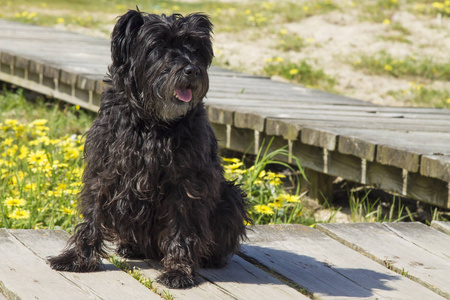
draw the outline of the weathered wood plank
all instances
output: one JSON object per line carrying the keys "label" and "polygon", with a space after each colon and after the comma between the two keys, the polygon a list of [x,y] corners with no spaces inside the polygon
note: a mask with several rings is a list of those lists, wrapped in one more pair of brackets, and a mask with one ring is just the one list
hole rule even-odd
{"label": "weathered wood plank", "polygon": [[234,256],[228,263],[226,267],[221,269],[201,269],[200,274],[208,280],[213,282],[217,285],[231,294],[237,299],[309,299],[297,291],[281,282],[238,256]]}
{"label": "weathered wood plank", "polygon": [[420,172],[422,175],[437,178],[450,183],[450,155],[438,154],[440,155],[425,155],[421,157],[421,161]]}
{"label": "weathered wood plank", "polygon": [[170,294],[176,299],[196,299],[200,300],[219,299],[235,299],[225,291],[221,289],[214,284],[206,280],[202,277],[198,275],[198,285],[188,289],[169,289],[163,285],[159,284],[156,280],[157,277],[162,274],[162,266],[159,262],[152,260],[126,260],[131,266],[139,269],[140,273],[151,280],[152,280],[152,286],[157,289],[158,294]]}
{"label": "weathered wood plank", "polygon": [[[434,178],[422,176],[418,173],[407,173],[406,176],[407,185],[406,194],[404,186],[403,187],[402,194],[410,197],[414,199],[418,199],[424,202],[444,208],[450,209],[450,204],[449,183]],[[404,184],[406,179],[403,176]]]}
{"label": "weathered wood plank", "polygon": [[395,233],[384,225],[377,223],[361,223],[357,224],[319,224],[318,229],[347,246],[367,256],[375,261],[392,269],[401,274],[407,274],[408,277],[435,292],[445,297],[450,298],[450,261],[428,251],[405,239],[401,238]]}
{"label": "weathered wood plank", "polygon": [[[52,271],[49,266],[44,263],[47,271],[53,274],[58,274],[74,284],[92,297],[104,299],[160,299],[160,297],[149,290],[137,281],[116,267],[107,260],[103,260],[104,264],[100,272],[81,273],[63,272]],[[64,247],[69,237],[67,233],[62,231],[42,230],[9,230],[9,232],[36,255],[41,258],[42,263],[49,256],[58,255]],[[62,287],[53,287],[57,293],[61,294],[61,297],[53,297],[53,299],[65,299],[69,296],[68,292]]]}
{"label": "weathered wood plank", "polygon": [[449,235],[450,235],[450,222],[438,221],[432,221],[432,222],[431,226],[436,229]]}
{"label": "weathered wood plank", "polygon": [[401,222],[397,222],[395,223],[383,223],[383,225],[391,230],[404,239],[422,248],[427,251],[439,256],[444,259],[450,259],[450,236],[447,235],[430,227],[418,222],[407,223]]}
{"label": "weathered wood plank", "polygon": [[[182,290],[168,289],[154,281],[153,285],[163,293],[165,291],[180,299],[249,299],[309,299],[299,292],[281,282],[245,260],[237,256],[233,256],[224,268],[216,269],[200,269],[197,279],[198,285],[189,289]],[[133,260],[128,261],[133,267],[138,267],[141,273],[152,280],[154,280],[162,273],[162,267],[160,263],[152,260],[139,261]]]}
{"label": "weathered wood plank", "polygon": [[1,259],[0,268],[0,293],[4,294],[7,298],[14,299],[91,299],[94,298],[74,284],[70,282],[54,271],[40,258],[35,255],[32,251],[24,246],[4,229],[0,229],[0,255]]}
{"label": "weathered wood plank", "polygon": [[313,295],[314,299],[347,299],[351,298],[360,299],[442,299],[437,294],[406,278],[389,270],[341,244],[318,231],[303,225],[279,225],[275,226],[255,226],[248,232],[249,240],[242,248],[242,253],[252,258],[304,288]]}

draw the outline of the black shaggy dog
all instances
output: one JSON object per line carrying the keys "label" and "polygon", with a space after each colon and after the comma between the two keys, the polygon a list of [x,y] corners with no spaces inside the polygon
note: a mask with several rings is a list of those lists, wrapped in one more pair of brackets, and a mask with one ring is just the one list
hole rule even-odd
{"label": "black shaggy dog", "polygon": [[57,257],[48,258],[52,268],[57,270],[84,272],[96,270],[106,254],[104,241],[115,242],[120,256],[161,259],[165,270],[158,280],[171,289],[195,285],[195,272],[200,267],[223,267],[226,259],[238,250],[241,239],[245,238],[244,221],[248,221],[243,193],[232,183],[225,180],[219,158],[217,141],[208,121],[202,100],[210,87],[207,72],[213,57],[211,39],[212,25],[207,16],[201,14],[161,16],[131,10],[119,19],[112,33],[112,63],[109,68],[108,85],[103,94],[99,115],[86,135],[84,185],[81,195],[80,208],[84,221],[78,225],[65,251]]}

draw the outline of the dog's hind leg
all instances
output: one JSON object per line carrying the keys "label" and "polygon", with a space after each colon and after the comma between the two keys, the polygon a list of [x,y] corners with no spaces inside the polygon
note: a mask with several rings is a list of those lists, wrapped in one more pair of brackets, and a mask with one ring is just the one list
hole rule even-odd
{"label": "dog's hind leg", "polygon": [[214,236],[214,246],[209,257],[201,262],[201,267],[212,268],[219,268],[225,266],[227,258],[236,253],[239,249],[241,241],[246,238],[246,233],[245,223],[250,223],[247,210],[247,206],[244,193],[236,186],[230,182],[223,182],[221,186],[221,200],[218,204],[214,213],[210,220],[211,225],[210,226]]}
{"label": "dog's hind leg", "polygon": [[53,269],[62,271],[89,272],[98,269],[101,264],[101,257],[106,255],[103,249],[104,230],[100,224],[98,219],[91,214],[86,215],[84,213],[85,221],[77,225],[75,230],[75,234],[70,238],[65,251],[57,256],[48,258],[50,265]]}

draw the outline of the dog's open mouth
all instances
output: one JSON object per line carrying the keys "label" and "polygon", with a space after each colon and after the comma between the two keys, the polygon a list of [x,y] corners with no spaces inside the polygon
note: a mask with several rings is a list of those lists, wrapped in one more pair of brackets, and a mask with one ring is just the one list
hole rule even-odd
{"label": "dog's open mouth", "polygon": [[179,100],[184,101],[182,102],[187,102],[191,101],[192,97],[192,90],[188,88],[189,89],[177,89],[174,94],[175,97]]}

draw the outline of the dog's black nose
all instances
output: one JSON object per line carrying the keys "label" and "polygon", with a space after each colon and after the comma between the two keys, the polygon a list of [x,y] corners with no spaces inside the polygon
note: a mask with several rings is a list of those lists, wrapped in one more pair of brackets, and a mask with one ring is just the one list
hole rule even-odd
{"label": "dog's black nose", "polygon": [[197,78],[200,72],[200,70],[197,66],[193,65],[189,65],[185,67],[183,71],[185,76],[191,79]]}

